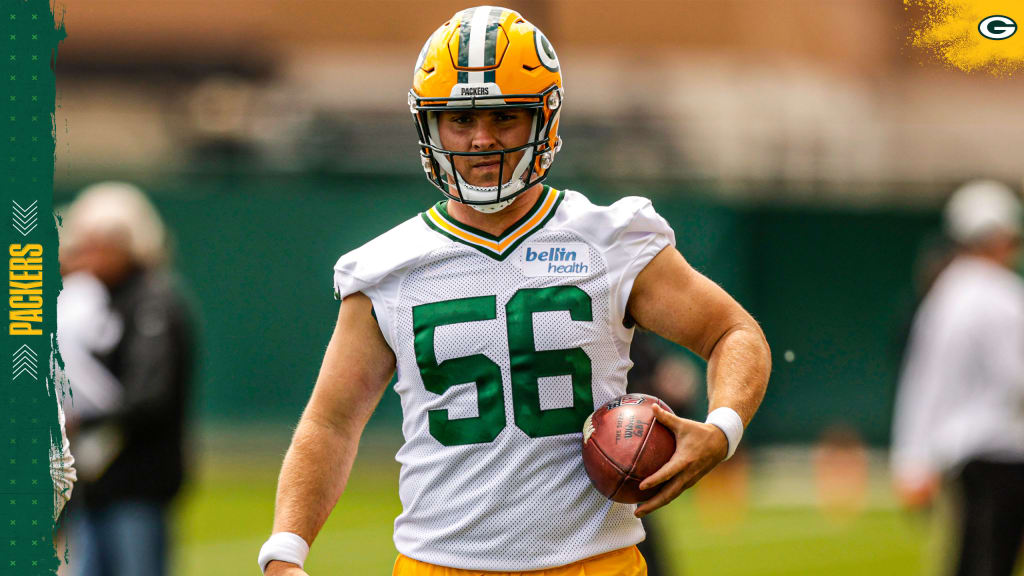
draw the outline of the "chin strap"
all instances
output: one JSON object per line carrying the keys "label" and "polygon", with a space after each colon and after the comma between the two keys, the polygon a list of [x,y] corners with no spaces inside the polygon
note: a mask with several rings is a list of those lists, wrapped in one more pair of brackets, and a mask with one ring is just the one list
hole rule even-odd
{"label": "chin strap", "polygon": [[469,206],[481,213],[495,213],[500,211],[512,204],[516,200],[514,198],[491,204],[482,205],[470,204]]}

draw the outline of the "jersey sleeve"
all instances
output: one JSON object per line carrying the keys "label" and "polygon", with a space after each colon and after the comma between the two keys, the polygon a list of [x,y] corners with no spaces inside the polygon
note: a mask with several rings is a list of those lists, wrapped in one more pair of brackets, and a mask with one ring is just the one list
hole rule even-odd
{"label": "jersey sleeve", "polygon": [[387,295],[386,278],[394,272],[393,268],[381,265],[381,251],[387,246],[381,246],[379,238],[342,256],[334,266],[334,296],[339,301],[359,291],[371,299],[373,314],[383,335],[391,348],[395,349],[390,332],[389,325],[391,304]]}
{"label": "jersey sleeve", "polygon": [[424,237],[422,220],[418,217],[409,220],[372,240],[364,245],[341,256],[334,266],[334,291],[336,299],[341,300],[356,292],[368,293],[375,290],[387,277],[412,265],[425,253],[434,247],[428,237]]}
{"label": "jersey sleeve", "polygon": [[615,312],[620,320],[626,319],[626,307],[636,277],[658,253],[668,246],[675,246],[675,234],[668,222],[655,211],[650,200],[639,197],[628,197],[620,200],[610,207],[615,222],[614,233],[607,255],[614,283],[612,287]]}
{"label": "jersey sleeve", "polygon": [[436,247],[437,241],[429,234],[424,234],[425,224],[417,217],[407,221],[356,249],[341,256],[334,266],[334,296],[338,301],[357,292],[363,292],[372,302],[374,314],[385,338],[394,350],[390,327],[393,308],[397,300],[398,288],[402,274],[409,269],[424,255]]}
{"label": "jersey sleeve", "polygon": [[334,266],[334,297],[339,301],[357,292],[366,293],[373,290],[377,283],[384,277],[383,270],[375,269],[367,264],[373,257],[372,251],[364,246],[341,256]]}

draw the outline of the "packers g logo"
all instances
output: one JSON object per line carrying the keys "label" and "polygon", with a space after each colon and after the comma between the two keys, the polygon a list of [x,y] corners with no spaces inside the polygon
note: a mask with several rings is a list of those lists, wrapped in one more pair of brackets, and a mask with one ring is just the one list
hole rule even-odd
{"label": "packers g logo", "polygon": [[536,52],[542,65],[548,70],[556,73],[559,69],[559,64],[557,56],[552,46],[544,34],[540,30],[535,28],[534,31],[534,36]]}
{"label": "packers g logo", "polygon": [[992,40],[1001,40],[1006,39],[1014,35],[1017,29],[1015,21],[1008,17],[1000,15],[994,15],[986,18],[981,21],[978,28],[981,35]]}

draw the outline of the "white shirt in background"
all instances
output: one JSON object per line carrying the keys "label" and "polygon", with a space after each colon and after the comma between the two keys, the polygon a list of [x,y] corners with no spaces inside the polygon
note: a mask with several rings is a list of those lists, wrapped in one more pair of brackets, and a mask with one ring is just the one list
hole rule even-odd
{"label": "white shirt in background", "polygon": [[995,461],[1024,462],[1024,280],[1013,272],[985,259],[963,256],[954,260],[940,276],[923,302],[914,320],[896,403],[893,434],[892,466],[897,477],[910,483],[929,474],[948,472],[974,458],[981,457]]}

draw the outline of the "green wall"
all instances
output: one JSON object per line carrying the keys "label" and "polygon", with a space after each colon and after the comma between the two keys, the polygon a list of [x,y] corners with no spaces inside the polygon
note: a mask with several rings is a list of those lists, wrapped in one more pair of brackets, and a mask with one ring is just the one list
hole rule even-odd
{"label": "green wall", "polygon": [[[807,209],[763,209],[748,213],[748,247],[752,266],[748,274],[754,295],[751,306],[764,328],[773,349],[774,370],[771,385],[757,423],[759,433],[773,440],[793,441],[816,437],[827,425],[841,422],[853,427],[873,443],[887,442],[903,335],[913,309],[911,274],[919,243],[937,226],[935,216],[901,212],[869,213]],[[792,362],[787,362],[785,351],[793,351]]]}
{"label": "green wall", "polygon": [[[698,189],[666,183],[628,186],[620,183],[582,182],[573,184],[601,204],[629,194],[648,195],[676,230],[679,248],[692,264],[728,289],[762,322],[773,349],[775,367],[767,399],[748,435],[753,442],[798,442],[815,439],[824,427],[839,420],[853,426],[874,444],[887,441],[900,328],[911,301],[910,270],[920,239],[935,227],[936,215],[911,212],[863,212],[821,208],[733,207],[714,202]],[[170,176],[142,183],[175,233],[178,267],[192,291],[201,325],[200,375],[194,402],[196,416],[207,423],[259,423],[283,427],[294,424],[308,398],[338,310],[332,294],[332,266],[339,256],[436,202],[440,195],[420,176],[269,175],[248,173]],[[388,391],[373,424],[397,428],[401,413],[396,394]],[[57,199],[67,201],[84,181],[58,187]],[[786,350],[794,352],[794,362],[784,361]]]}

